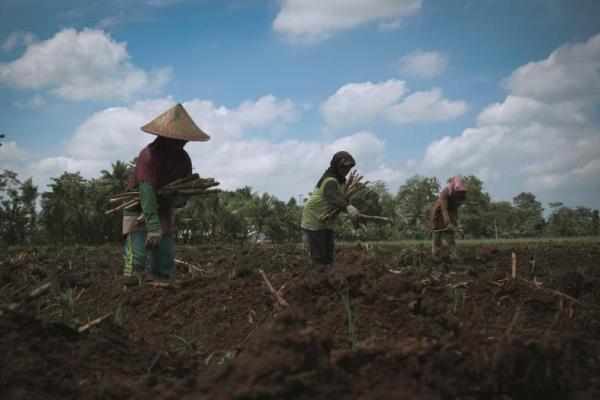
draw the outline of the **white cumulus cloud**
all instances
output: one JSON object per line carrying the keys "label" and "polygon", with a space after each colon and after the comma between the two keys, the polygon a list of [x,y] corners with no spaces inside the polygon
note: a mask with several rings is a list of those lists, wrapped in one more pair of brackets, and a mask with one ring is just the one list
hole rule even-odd
{"label": "white cumulus cloud", "polygon": [[[67,146],[67,155],[76,158],[113,160],[117,159],[128,160],[135,157],[145,142],[151,141],[155,137],[141,131],[140,127],[147,123],[174,105],[175,101],[171,97],[157,99],[138,101],[128,106],[108,108],[94,114],[77,127]],[[233,108],[218,106],[207,100],[195,99],[182,103],[199,127],[211,136],[211,142],[220,142],[241,137],[244,132],[254,128],[263,128],[275,130],[295,120],[297,111],[295,105],[289,100],[279,100],[270,94],[253,101],[248,100]]]}
{"label": "white cumulus cloud", "polygon": [[388,111],[388,121],[398,124],[416,122],[434,122],[450,120],[458,117],[464,114],[468,111],[468,104],[464,101],[459,100],[455,101],[445,99],[441,89],[434,88],[428,91],[424,91],[416,92],[406,97],[402,102],[392,105]]}
{"label": "white cumulus cloud", "polygon": [[4,41],[1,48],[5,51],[9,51],[17,47],[25,45],[30,45],[36,41],[36,37],[33,33],[29,32],[21,31],[15,31],[8,36]]}
{"label": "white cumulus cloud", "polygon": [[596,35],[585,42],[564,45],[553,52],[546,59],[529,63],[516,69],[505,82],[509,92],[504,101],[489,105],[478,115],[476,127],[464,130],[461,135],[455,137],[447,136],[433,142],[427,147],[422,168],[431,173],[450,171],[479,175],[496,189],[496,193],[505,199],[522,191],[532,191],[547,201],[567,199],[572,203],[600,206],[600,126],[596,112],[600,99],[600,35]]}
{"label": "white cumulus cloud", "polygon": [[321,106],[321,111],[325,118],[328,125],[335,128],[370,122],[380,117],[384,111],[388,109],[400,99],[403,97],[407,90],[405,81],[391,79],[385,82],[377,83],[366,82],[364,83],[350,83],[343,86],[333,95],[326,100]]}
{"label": "white cumulus cloud", "polygon": [[384,119],[391,123],[400,124],[418,122],[437,122],[453,119],[462,115],[467,112],[468,106],[465,101],[444,99],[442,89],[434,88],[428,91],[415,92],[406,97],[403,96],[408,92],[405,81],[391,79],[384,82],[374,83],[370,82],[346,84],[339,89],[321,105],[321,112],[325,119],[328,127],[336,129],[357,125],[366,124],[378,119]]}
{"label": "white cumulus cloud", "polygon": [[0,83],[23,89],[49,89],[52,94],[71,100],[107,100],[112,99],[127,100],[133,98],[134,94],[152,92],[161,88],[170,78],[170,67],[165,67],[149,72],[134,65],[124,43],[115,41],[110,35],[101,30],[89,29],[78,31],[71,29],[63,29],[50,39],[43,41],[36,41],[29,43],[23,55],[14,61],[0,64]]}
{"label": "white cumulus cloud", "polygon": [[448,57],[440,52],[434,51],[426,51],[418,50],[401,58],[399,72],[404,75],[418,77],[424,79],[430,79],[438,76],[444,73],[448,65]]}
{"label": "white cumulus cloud", "polygon": [[553,51],[547,59],[529,63],[518,68],[507,78],[505,83],[511,94],[538,99],[547,102],[565,101],[570,100],[585,101],[589,99],[598,99],[600,95],[600,50],[600,33],[583,43],[566,44]]}
{"label": "white cumulus cloud", "polygon": [[286,36],[292,42],[312,42],[325,39],[337,32],[354,28],[368,23],[379,22],[382,29],[399,28],[399,20],[415,13],[420,10],[423,0],[286,0],[282,0],[280,10],[272,25],[275,31]]}

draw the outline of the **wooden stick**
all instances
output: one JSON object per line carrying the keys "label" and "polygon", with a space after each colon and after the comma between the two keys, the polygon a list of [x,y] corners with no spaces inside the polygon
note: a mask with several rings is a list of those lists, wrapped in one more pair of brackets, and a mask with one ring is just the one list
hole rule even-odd
{"label": "wooden stick", "polygon": [[152,362],[147,370],[146,376],[145,377],[146,379],[150,376],[153,369],[158,361],[160,357],[160,353],[157,353]]}
{"label": "wooden stick", "polygon": [[6,306],[6,310],[0,310],[0,317],[9,312],[13,312],[19,309],[42,295],[52,286],[52,282],[47,282],[39,287],[31,291],[24,300],[17,302],[12,303]]}
{"label": "wooden stick", "polygon": [[369,219],[384,221],[392,222],[393,221],[391,218],[379,216],[374,216],[370,215],[360,214],[358,218]]}
{"label": "wooden stick", "polygon": [[187,177],[178,179],[164,186],[163,188],[166,188],[181,184],[192,180],[199,179],[199,174],[195,173]]}
{"label": "wooden stick", "polygon": [[174,261],[177,263],[187,266],[187,267],[195,270],[202,273],[206,273],[208,272],[192,264],[181,260],[175,259]]}
{"label": "wooden stick", "polygon": [[556,295],[567,299],[574,303],[584,306],[590,306],[588,305],[580,302],[576,299],[564,293],[554,289],[542,287],[538,284],[536,285],[535,283],[528,280],[524,278],[521,278],[522,281],[538,290],[554,294]]}
{"label": "wooden stick", "polygon": [[78,332],[82,333],[99,324],[107,318],[113,314],[113,312],[111,312],[101,317],[95,319],[91,321],[86,324],[81,326],[78,328]]}
{"label": "wooden stick", "polygon": [[79,301],[83,295],[85,291],[85,288],[82,288],[80,292],[78,294],[75,299],[77,301]]}
{"label": "wooden stick", "polygon": [[[448,228],[444,228],[442,229],[432,230],[432,232],[437,232],[448,231]],[[457,230],[455,229],[454,228],[454,232],[463,232],[462,229]]]}
{"label": "wooden stick", "polygon": [[132,196],[139,196],[140,192],[138,191],[128,191],[130,192],[125,192],[112,196],[113,200],[115,198],[127,197]]}
{"label": "wooden stick", "polygon": [[113,196],[113,197],[109,199],[109,203],[113,203],[122,201],[127,200],[131,200],[138,197],[139,196],[139,192],[129,192],[129,193],[121,195]]}
{"label": "wooden stick", "polygon": [[159,287],[171,287],[171,283],[167,282],[154,282],[150,281],[152,282],[147,282],[144,284],[150,285],[148,286]]}
{"label": "wooden stick", "polygon": [[517,275],[517,258],[515,253],[513,252],[512,251],[511,260],[511,275],[512,279],[516,279]]}
{"label": "wooden stick", "polygon": [[171,194],[192,195],[205,195],[209,194],[218,193],[222,191],[219,189],[210,189],[212,190],[204,189],[178,189],[178,190],[167,193],[162,193],[162,192],[159,194]]}
{"label": "wooden stick", "polygon": [[262,269],[258,270],[272,295],[280,306],[285,307],[289,306],[289,304],[286,300],[285,301],[281,295],[281,291],[283,288],[283,286],[280,290],[280,291],[276,291],[268,279],[266,275]]}
{"label": "wooden stick", "polygon": [[138,202],[139,202],[139,198],[134,198],[136,199],[129,200],[116,207],[105,212],[106,216],[107,215],[113,212],[118,211],[131,206]]}

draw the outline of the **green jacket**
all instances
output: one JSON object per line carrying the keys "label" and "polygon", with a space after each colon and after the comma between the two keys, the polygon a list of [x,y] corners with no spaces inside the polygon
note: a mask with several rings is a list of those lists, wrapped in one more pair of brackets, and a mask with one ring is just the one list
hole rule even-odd
{"label": "green jacket", "polygon": [[[141,210],[143,213],[146,226],[148,231],[160,230],[161,226],[160,220],[157,207],[156,191],[153,185],[147,181],[140,181],[138,188],[140,192],[140,200]],[[139,210],[125,210],[124,215],[127,216],[139,216]]]}
{"label": "green jacket", "polygon": [[321,221],[319,217],[333,208],[336,208],[326,198],[324,194],[324,188],[327,182],[332,181],[336,182],[338,190],[341,194],[345,194],[346,187],[345,183],[341,184],[333,177],[329,177],[324,179],[320,186],[314,190],[307,201],[304,205],[301,225],[303,229],[312,230],[332,229],[335,224],[335,219],[328,221]]}

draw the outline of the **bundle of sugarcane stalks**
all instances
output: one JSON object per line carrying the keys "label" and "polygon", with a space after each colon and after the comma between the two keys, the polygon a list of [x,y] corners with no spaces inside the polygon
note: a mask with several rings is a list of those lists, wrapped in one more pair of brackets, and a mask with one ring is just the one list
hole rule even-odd
{"label": "bundle of sugarcane stalks", "polygon": [[[200,178],[198,174],[194,174],[189,177],[176,180],[164,186],[158,190],[157,195],[158,206],[160,206],[161,201],[175,195],[192,196],[212,194],[220,192],[219,189],[208,190],[212,187],[218,186],[220,183],[212,178]],[[140,205],[140,191],[131,191],[116,195],[109,199],[109,203],[120,203],[119,205],[105,212],[106,215],[117,211],[126,210]]]}
{"label": "bundle of sugarcane stalks", "polygon": [[[367,186],[368,182],[362,182],[363,176],[358,174],[357,170],[353,170],[349,175],[346,182],[346,189],[343,194],[347,201],[351,203],[353,199],[356,199],[363,195],[370,190]],[[318,217],[323,221],[332,221],[337,217],[342,210],[333,207],[329,210]],[[360,218],[387,221],[391,221],[390,218],[360,214]]]}

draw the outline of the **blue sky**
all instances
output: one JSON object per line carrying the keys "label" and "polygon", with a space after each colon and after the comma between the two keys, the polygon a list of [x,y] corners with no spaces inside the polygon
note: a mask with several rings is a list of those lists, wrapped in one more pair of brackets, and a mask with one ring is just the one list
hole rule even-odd
{"label": "blue sky", "polygon": [[80,171],[86,177],[95,177],[113,161],[132,159],[151,138],[138,128],[177,102],[182,102],[199,126],[213,136],[209,143],[190,143],[187,147],[198,173],[218,178],[229,190],[247,184],[260,191],[269,191],[284,199],[309,191],[335,151],[345,149],[356,155],[359,170],[370,179],[383,179],[393,191],[413,174],[432,175],[444,180],[454,173],[479,175],[495,200],[509,200],[521,191],[533,191],[543,202],[562,201],[570,205],[600,206],[600,118],[600,3],[593,0],[531,0],[527,1],[427,0],[187,0],[55,1],[51,2],[4,0],[0,5],[0,131],[8,136],[0,150],[0,166],[32,177],[41,187],[65,170]]}

